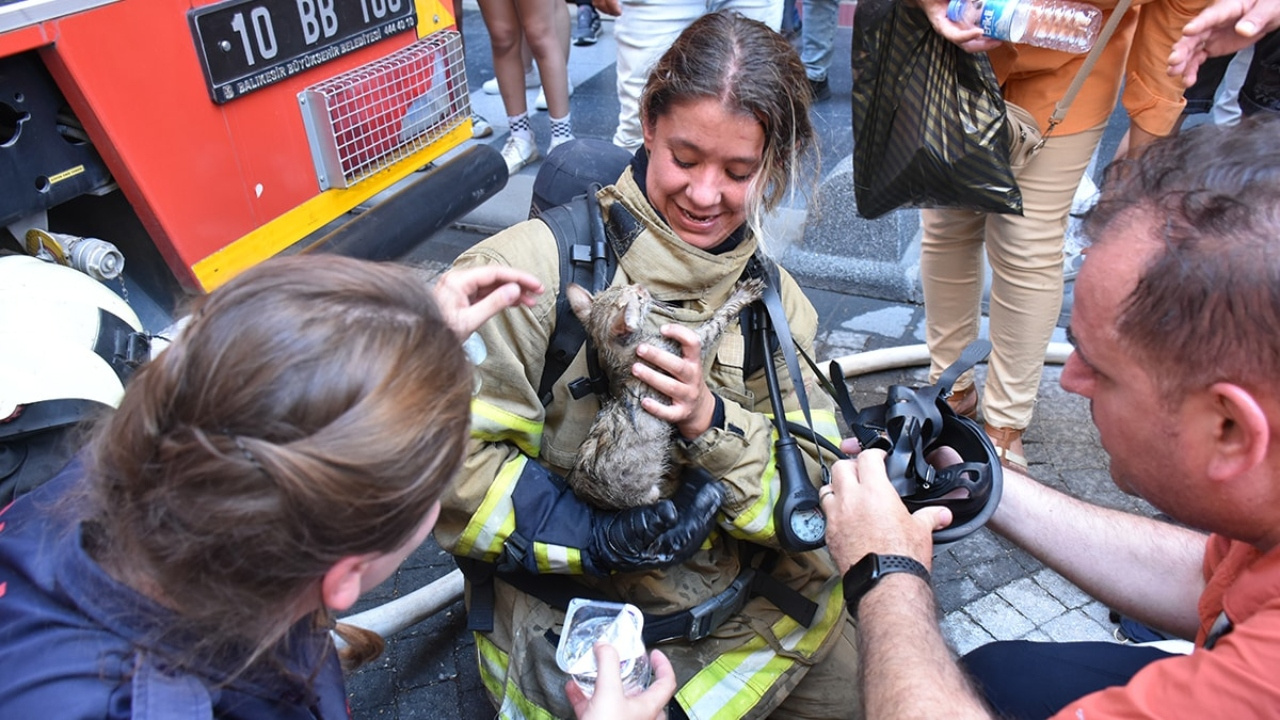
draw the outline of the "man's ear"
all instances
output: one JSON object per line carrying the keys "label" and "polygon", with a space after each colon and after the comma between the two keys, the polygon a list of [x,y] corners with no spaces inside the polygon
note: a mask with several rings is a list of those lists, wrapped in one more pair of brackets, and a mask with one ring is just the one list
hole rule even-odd
{"label": "man's ear", "polygon": [[343,557],[324,574],[321,586],[323,603],[328,609],[339,612],[347,610],[355,604],[361,593],[363,577],[373,556],[369,555]]}
{"label": "man's ear", "polygon": [[1227,481],[1241,476],[1264,462],[1268,453],[1271,430],[1270,421],[1264,409],[1252,393],[1238,385],[1219,381],[1208,388],[1211,399],[1213,415],[1213,451],[1207,469],[1210,479],[1216,481]]}

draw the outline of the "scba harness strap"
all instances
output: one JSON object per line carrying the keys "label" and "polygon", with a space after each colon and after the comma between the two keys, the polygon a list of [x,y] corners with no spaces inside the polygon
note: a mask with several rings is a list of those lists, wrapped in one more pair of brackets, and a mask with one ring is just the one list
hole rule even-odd
{"label": "scba harness strap", "polygon": [[[680,639],[695,642],[708,636],[723,623],[741,611],[752,597],[761,596],[773,603],[781,611],[805,627],[811,626],[818,608],[817,604],[771,576],[768,568],[777,555],[765,548],[745,543],[747,549],[742,571],[724,590],[690,609],[674,613],[658,615],[645,612],[642,637],[646,645]],[[496,565],[464,557],[456,557],[457,563],[470,584],[468,615],[468,630],[490,633],[494,628],[495,580],[500,580],[558,610],[565,611],[573,598],[604,599],[591,589],[566,576],[531,574],[520,569],[506,570]],[[757,567],[750,566],[756,557],[762,560]]]}

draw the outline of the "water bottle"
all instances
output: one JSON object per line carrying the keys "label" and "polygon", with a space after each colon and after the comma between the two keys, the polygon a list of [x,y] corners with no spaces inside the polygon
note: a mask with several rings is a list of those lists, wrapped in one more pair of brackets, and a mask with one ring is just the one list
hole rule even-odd
{"label": "water bottle", "polygon": [[948,18],[954,22],[980,27],[986,36],[1005,41],[1025,44],[1072,53],[1087,53],[1097,39],[1102,23],[1102,12],[1092,5],[1064,0],[949,0]]}

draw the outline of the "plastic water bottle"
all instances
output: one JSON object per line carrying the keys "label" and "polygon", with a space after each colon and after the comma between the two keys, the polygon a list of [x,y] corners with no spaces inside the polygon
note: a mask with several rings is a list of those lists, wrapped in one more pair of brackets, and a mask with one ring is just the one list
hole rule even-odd
{"label": "plastic water bottle", "polygon": [[1072,53],[1084,53],[1089,51],[1098,37],[1102,23],[1102,12],[1092,5],[1064,0],[950,0],[947,17],[954,22],[980,27],[986,36],[1005,41],[1025,44]]}

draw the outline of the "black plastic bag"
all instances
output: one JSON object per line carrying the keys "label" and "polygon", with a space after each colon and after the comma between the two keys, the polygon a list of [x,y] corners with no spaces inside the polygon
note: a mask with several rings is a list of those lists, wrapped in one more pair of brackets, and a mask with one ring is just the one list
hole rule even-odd
{"label": "black plastic bag", "polygon": [[852,45],[854,150],[853,159],[854,188],[858,214],[871,220],[899,207],[940,207],[1022,214],[1022,197],[1009,164],[1010,145],[1003,98],[986,54],[969,54],[935,32],[924,12],[899,0],[860,0],[856,12]]}

